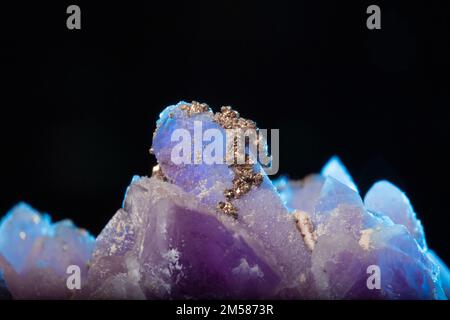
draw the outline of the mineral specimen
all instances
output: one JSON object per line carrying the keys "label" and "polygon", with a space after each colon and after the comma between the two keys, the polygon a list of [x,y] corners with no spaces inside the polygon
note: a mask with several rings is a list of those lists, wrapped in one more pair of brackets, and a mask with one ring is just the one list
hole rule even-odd
{"label": "mineral specimen", "polygon": [[[254,149],[248,147],[240,148],[240,140],[233,136],[230,144],[213,152],[228,156],[229,150],[234,161],[206,161],[205,154],[211,153],[212,132],[227,136],[227,130],[257,129],[254,122],[240,117],[239,113],[225,106],[215,115],[206,104],[181,102],[165,109],[160,115],[154,135],[151,152],[158,161],[150,178],[135,176],[127,190],[123,204],[95,240],[86,233],[78,230],[69,222],[51,224],[49,219],[23,204],[14,208],[0,224],[0,267],[7,285],[0,284],[0,298],[11,292],[12,298],[139,299],[367,299],[446,299],[449,295],[450,273],[444,262],[427,247],[423,228],[406,196],[397,187],[386,181],[377,182],[362,199],[355,183],[339,159],[335,156],[325,165],[321,173],[311,175],[300,181],[290,181],[285,178],[271,181],[255,158]],[[70,291],[66,285],[68,265],[81,266],[81,290]],[[192,148],[178,148],[186,137],[193,138]],[[198,128],[211,134],[198,135]],[[174,161],[174,155],[187,161]]]}
{"label": "mineral specimen", "polygon": [[[3,277],[3,272],[0,272],[0,300],[8,300],[12,298],[10,293],[8,289],[5,281]],[[0,255],[0,260],[4,259],[1,256]],[[1,261],[0,263],[1,265]]]}
{"label": "mineral specimen", "polygon": [[412,237],[417,241],[421,248],[426,249],[426,242],[423,228],[420,221],[416,217],[416,215],[409,200],[403,192],[395,186],[387,181],[381,181],[374,184],[372,187],[367,193],[364,199],[364,202],[367,209],[373,212],[382,214],[389,217],[394,223],[404,225],[408,230]]}

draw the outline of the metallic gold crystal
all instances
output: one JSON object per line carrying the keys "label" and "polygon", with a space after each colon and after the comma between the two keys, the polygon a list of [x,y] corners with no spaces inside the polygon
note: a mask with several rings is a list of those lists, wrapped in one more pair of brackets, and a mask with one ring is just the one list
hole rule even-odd
{"label": "metallic gold crystal", "polygon": [[[235,159],[239,159],[239,150],[246,150],[246,148],[238,145],[243,142],[235,137],[233,146],[234,150],[234,163],[230,167],[234,173],[233,184],[233,188],[224,190],[224,194],[227,201],[218,203],[217,208],[223,212],[236,218],[238,217],[236,208],[232,205],[232,201],[241,197],[249,192],[252,187],[257,187],[262,183],[263,177],[261,173],[255,173],[248,154],[244,154],[245,160],[245,164],[237,164]],[[241,118],[238,112],[234,110],[229,106],[225,106],[220,109],[222,110],[214,115],[214,120],[221,126],[226,129],[252,129],[257,130],[256,123],[247,119]]]}

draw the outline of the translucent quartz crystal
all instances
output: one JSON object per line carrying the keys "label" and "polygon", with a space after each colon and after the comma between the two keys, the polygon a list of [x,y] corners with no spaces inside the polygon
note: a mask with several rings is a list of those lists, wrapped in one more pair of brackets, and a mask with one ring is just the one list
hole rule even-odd
{"label": "translucent quartz crystal", "polygon": [[358,190],[352,178],[343,164],[337,156],[333,156],[324,166],[320,174],[311,174],[300,181],[290,181],[285,177],[283,177],[274,181],[275,186],[280,192],[280,196],[284,201],[287,206],[291,209],[297,209],[312,214],[314,211],[314,206],[320,194],[325,178],[331,177],[344,184],[355,191]]}
{"label": "translucent quartz crystal", "polygon": [[80,267],[82,275],[87,273],[87,264],[93,250],[95,239],[84,230],[78,229],[68,220],[52,224],[48,215],[42,215],[28,205],[22,203],[13,208],[3,219],[0,224],[0,269],[3,273],[7,286],[14,299],[63,298],[68,298],[72,295],[72,291],[68,289],[66,282],[67,276],[67,268],[72,264]]}
{"label": "translucent quartz crystal", "polygon": [[[4,271],[0,269],[0,300],[8,300],[12,298],[12,297],[7,286],[6,282],[4,278]],[[6,261],[0,253],[0,266],[3,266],[3,269],[6,269],[7,265],[9,269],[9,266]]]}
{"label": "translucent quartz crystal", "polygon": [[244,228],[227,216],[218,216],[216,212],[206,209],[194,195],[185,192],[175,185],[157,179],[157,178],[135,178],[127,192],[123,209],[119,210],[98,237],[87,281],[88,287],[82,291],[82,298],[156,299],[169,298],[258,298],[273,297],[281,280],[281,275],[270,265],[272,257],[257,240],[249,236]]}
{"label": "translucent quartz crystal", "polygon": [[[327,178],[315,207],[313,221],[317,229],[317,243],[313,251],[312,268],[315,278],[319,296],[324,298],[341,299],[367,298],[404,299],[432,299],[445,297],[438,279],[439,268],[428,257],[417,244],[403,225],[395,224],[387,217],[374,215],[365,209],[360,197],[356,192],[332,178]],[[367,271],[370,266],[375,266],[380,269],[381,281],[381,289],[369,290],[366,283],[368,276]]]}
{"label": "translucent quartz crystal", "polygon": [[[368,298],[383,299],[445,299],[439,265],[409,232],[405,226],[393,222],[388,213],[367,211],[349,174],[337,158],[331,160],[320,175],[313,175],[301,182],[277,181],[276,186],[282,186],[279,194],[265,175],[261,184],[233,201],[238,214],[234,217],[218,210],[216,203],[227,200],[224,191],[232,187],[235,173],[228,164],[174,164],[170,155],[176,143],[170,138],[176,129],[187,129],[193,137],[194,121],[201,121],[203,128],[223,129],[209,109],[191,112],[184,102],[162,111],[153,142],[153,151],[159,163],[158,174],[151,178],[135,178],[127,193],[124,205],[99,236],[88,279],[90,286],[84,293],[85,297],[108,298],[313,298],[340,299]],[[370,288],[368,284],[369,272],[374,266],[379,268],[381,275],[380,288]],[[263,174],[258,164],[252,169]]]}
{"label": "translucent quartz crystal", "polygon": [[322,169],[321,174],[324,177],[331,177],[335,179],[344,184],[355,191],[359,191],[358,190],[351,176],[343,164],[337,156],[333,156]]}
{"label": "translucent quartz crystal", "polygon": [[[246,233],[246,238],[259,246],[274,270],[281,278],[281,287],[286,288],[286,292],[296,292],[300,296],[306,292],[305,288],[311,283],[310,264],[310,253],[297,229],[293,219],[289,214],[272,183],[264,173],[258,162],[254,167],[254,171],[262,174],[264,178],[260,186],[252,189],[247,193],[233,202],[239,213],[236,220],[226,219],[230,225],[237,225]],[[175,165],[171,159],[171,153],[176,143],[170,140],[175,129],[186,129],[194,135],[194,121],[201,121],[203,129],[212,128],[219,130],[226,136],[222,127],[214,119],[213,113],[209,110],[200,113],[190,114],[181,108],[187,103],[181,102],[178,104],[167,108],[161,114],[153,140],[152,147],[162,171],[168,179],[185,191],[194,195],[211,210],[216,211],[216,206],[219,201],[225,201],[224,190],[231,187],[234,174],[227,164],[187,164]],[[299,269],[305,270],[303,283],[298,281],[300,276]]]}
{"label": "translucent quartz crystal", "polygon": [[446,297],[449,298],[450,296],[450,271],[445,262],[441,260],[435,252],[431,250],[427,250],[427,254],[432,261],[438,266],[440,271],[439,275],[439,279],[445,292]]}

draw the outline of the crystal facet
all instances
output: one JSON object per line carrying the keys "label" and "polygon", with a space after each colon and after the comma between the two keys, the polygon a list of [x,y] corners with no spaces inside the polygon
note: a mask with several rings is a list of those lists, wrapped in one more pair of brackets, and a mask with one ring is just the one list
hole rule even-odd
{"label": "crystal facet", "polygon": [[[300,181],[289,181],[286,176],[271,182],[259,163],[207,163],[204,158],[205,147],[198,131],[220,132],[224,137],[229,129],[256,129],[255,123],[242,117],[230,107],[223,107],[215,114],[206,104],[181,102],[162,111],[153,138],[152,151],[159,164],[153,168],[152,177],[133,177],[122,205],[95,240],[87,232],[76,229],[69,220],[52,224],[49,217],[41,214],[25,204],[18,205],[9,212],[0,224],[0,298],[151,299],[367,299],[447,299],[449,295],[450,271],[442,260],[427,247],[424,230],[405,194],[391,183],[384,181],[377,182],[362,199],[352,178],[340,160],[335,156],[326,164],[320,174],[313,174]],[[194,138],[194,147],[184,154],[190,163],[176,163],[173,159],[183,135]],[[67,286],[67,268],[71,265],[81,266],[81,290],[71,291]],[[239,154],[237,139],[231,145],[234,155],[252,159],[255,155],[251,148],[244,149],[244,154]],[[224,155],[229,146],[223,145]]]}
{"label": "crystal facet", "polygon": [[72,265],[78,266],[81,270],[81,275],[85,275],[87,271],[87,264],[91,256],[95,240],[87,231],[75,228],[72,222],[67,220],[52,224],[49,216],[41,214],[26,204],[22,203],[13,208],[3,219],[0,224],[0,269],[3,273],[5,281],[14,299],[50,299],[69,298],[73,292],[66,286],[67,268]]}

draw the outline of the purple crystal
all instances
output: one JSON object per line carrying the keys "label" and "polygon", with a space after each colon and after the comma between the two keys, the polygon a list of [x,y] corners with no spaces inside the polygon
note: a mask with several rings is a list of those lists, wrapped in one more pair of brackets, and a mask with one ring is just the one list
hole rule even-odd
{"label": "purple crystal", "polygon": [[[279,274],[282,282],[281,287],[292,292],[297,291],[297,295],[301,296],[306,292],[305,287],[311,283],[310,264],[310,253],[297,230],[293,217],[289,214],[272,183],[264,173],[260,165],[256,163],[253,170],[263,175],[263,181],[257,188],[253,188],[246,194],[234,200],[233,204],[237,209],[239,214],[236,220],[229,223],[237,224],[247,233],[247,237],[262,247],[266,254],[272,261],[274,272]],[[202,123],[203,128],[214,128],[223,132],[223,128],[214,120],[214,114],[209,110],[192,114],[181,109],[187,104],[183,102],[165,109],[161,114],[153,140],[153,149],[163,173],[171,181],[185,191],[194,195],[211,210],[215,211],[218,201],[225,201],[224,191],[232,187],[234,175],[228,164],[189,164],[175,165],[171,160],[171,155],[174,145],[170,138],[173,132],[178,129],[186,129],[194,135],[194,122],[198,121]],[[300,276],[299,269],[304,271],[305,282],[301,284],[298,280]]]}
{"label": "purple crystal", "polygon": [[[448,292],[448,267],[427,249],[423,230],[406,196],[396,187],[385,181],[378,182],[370,189],[365,198],[364,203],[357,192],[352,179],[341,162],[333,158],[321,173],[328,172],[326,180],[322,176],[312,175],[299,182],[284,179],[275,182],[286,201],[287,206],[293,210],[303,211],[310,215],[316,232],[317,240],[312,253],[312,266],[318,297],[333,299],[355,299],[359,298],[382,299],[446,299]],[[377,266],[381,270],[382,278],[380,290],[368,290],[366,283],[368,277],[367,270],[368,266]],[[331,166],[336,174],[330,173],[330,163],[335,163]]]}
{"label": "purple crystal", "polygon": [[357,192],[358,190],[351,176],[346,168],[341,161],[337,156],[333,156],[325,165],[321,171],[321,175],[326,178],[327,177],[331,177],[346,185],[351,189]]}
{"label": "purple crystal", "polygon": [[273,263],[255,239],[250,238],[243,228],[229,217],[220,217],[213,211],[207,210],[194,196],[183,191],[175,185],[152,178],[134,179],[127,193],[123,209],[119,210],[98,237],[88,276],[88,288],[82,293],[85,298],[113,298],[130,299],[151,298],[155,299],[170,298],[263,298],[272,296],[280,282],[280,276],[274,272],[269,263]]}

